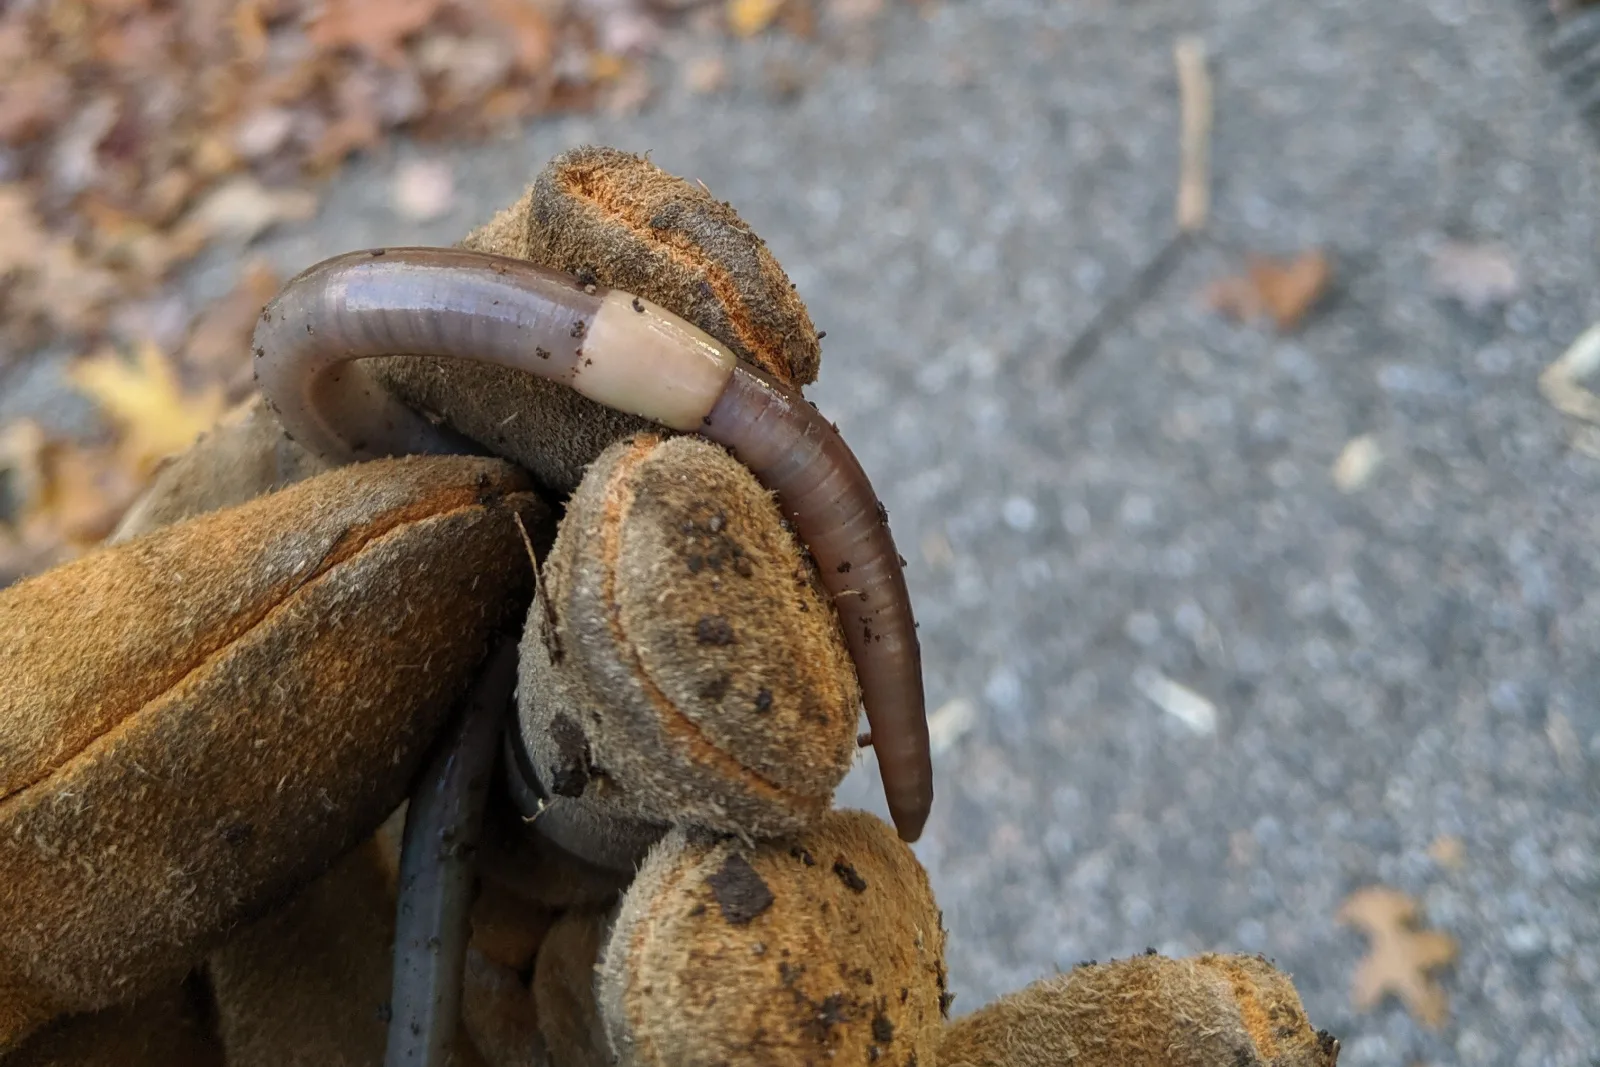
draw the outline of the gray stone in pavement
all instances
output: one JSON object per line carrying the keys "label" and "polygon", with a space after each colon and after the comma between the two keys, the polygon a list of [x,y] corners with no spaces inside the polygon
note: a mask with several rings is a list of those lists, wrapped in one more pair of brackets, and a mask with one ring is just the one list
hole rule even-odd
{"label": "gray stone in pavement", "polygon": [[[789,104],[762,88],[768,43],[740,49],[732,91],[709,99],[673,90],[642,116],[546,123],[524,137],[452,155],[464,189],[456,214],[423,227],[394,219],[378,163],[342,179],[318,222],[269,246],[286,270],[361,244],[448,241],[514,196],[552,153],[588,140],[648,151],[666,168],[704,180],[767,237],[829,335],[817,402],[840,423],[885,497],[910,567],[941,738],[938,803],[920,852],[948,921],[957,1012],[1080,960],[1142,951],[1260,951],[1294,974],[1314,1021],[1345,1038],[1347,1064],[1592,1065],[1600,1044],[1600,582],[1600,461],[1573,449],[1570,425],[1538,397],[1537,372],[1600,312],[1600,184],[1592,142],[1539,68],[1535,44],[1509,0],[1149,0],[962,0],[893,17],[872,62],[832,62]],[[1074,336],[1169,237],[1177,158],[1174,38],[1201,32],[1215,57],[1215,214],[1208,236],[1075,375],[1059,365]],[[1346,991],[1363,942],[1334,918],[1347,892],[1377,881],[1412,892],[1461,944],[1448,1027],[1430,1034],[1393,1005],[1356,1015]],[[1219,321],[1194,296],[1253,249],[1288,254],[1316,244],[1337,255],[1338,291],[1300,334],[1285,338]],[[1429,290],[1428,251],[1445,236],[1505,242],[1522,265],[1523,294],[1503,311],[1471,315]],[[1341,494],[1329,471],[1349,439],[1373,434],[1384,459],[1365,488]],[[1215,728],[1198,732],[1145,695],[1163,677],[1213,703]],[[878,808],[871,767],[863,766],[842,799]],[[1439,835],[1465,842],[1458,871],[1428,858]],[[197,291],[221,292],[232,276],[222,265],[196,276]]]}

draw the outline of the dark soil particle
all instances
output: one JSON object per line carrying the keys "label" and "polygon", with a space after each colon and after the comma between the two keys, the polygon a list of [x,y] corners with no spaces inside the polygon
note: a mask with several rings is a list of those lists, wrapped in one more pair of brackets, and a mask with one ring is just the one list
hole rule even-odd
{"label": "dark soil particle", "polygon": [[591,777],[588,741],[578,724],[566,714],[557,714],[550,723],[549,734],[555,750],[556,762],[549,788],[556,796],[577,797],[582,795]]}
{"label": "dark soil particle", "polygon": [[802,1028],[806,1035],[819,1043],[827,1043],[833,1028],[848,1021],[849,1017],[845,1010],[845,997],[841,994],[831,994],[815,1005],[815,1012],[806,1022]]}
{"label": "dark soil particle", "polygon": [[734,925],[746,925],[763,913],[774,903],[774,896],[766,884],[743,856],[736,853],[730,855],[719,870],[706,880],[725,920]]}
{"label": "dark soil particle", "polygon": [[725,617],[718,615],[708,615],[700,618],[696,624],[696,639],[701,645],[726,646],[734,644],[736,639],[731,625]]}
{"label": "dark soil particle", "polygon": [[855,869],[841,858],[835,861],[832,868],[834,872],[848,888],[857,893],[862,893],[867,889],[868,885],[866,881]]}
{"label": "dark soil particle", "polygon": [[701,698],[711,703],[719,703],[726,694],[731,683],[731,677],[726,673],[722,673],[703,684],[700,691]]}

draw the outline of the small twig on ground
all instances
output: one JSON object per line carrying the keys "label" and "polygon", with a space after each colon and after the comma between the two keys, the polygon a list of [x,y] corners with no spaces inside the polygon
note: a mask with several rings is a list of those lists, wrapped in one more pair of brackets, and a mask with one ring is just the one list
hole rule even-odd
{"label": "small twig on ground", "polygon": [[1177,233],[1167,240],[1116,295],[1106,302],[1077,336],[1055,368],[1059,379],[1069,378],[1091,358],[1105,336],[1148,300],[1177,265],[1192,236],[1200,232],[1208,221],[1210,201],[1209,160],[1213,110],[1211,81],[1203,42],[1197,37],[1184,37],[1175,44],[1174,53],[1178,70],[1181,138],[1179,190],[1177,200]]}
{"label": "small twig on ground", "polygon": [[1090,359],[1107,333],[1119,326],[1154,294],[1175,267],[1190,242],[1190,234],[1180,233],[1174,235],[1146,262],[1121,291],[1102,307],[1075,339],[1056,367],[1060,378],[1070,377]]}
{"label": "small twig on ground", "polygon": [[1213,98],[1204,42],[1196,36],[1179,39],[1174,50],[1180,96],[1181,135],[1180,176],[1177,204],[1177,223],[1181,232],[1192,233],[1203,229],[1208,219],[1210,202],[1209,173],[1210,138],[1213,119]]}

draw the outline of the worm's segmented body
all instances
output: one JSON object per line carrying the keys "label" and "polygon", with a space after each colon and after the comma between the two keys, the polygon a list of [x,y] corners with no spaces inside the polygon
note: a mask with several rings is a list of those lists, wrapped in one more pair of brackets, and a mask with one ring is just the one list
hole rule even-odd
{"label": "worm's segmented body", "polygon": [[561,382],[603,405],[721,443],[773,493],[814,559],[844,623],[894,823],[904,840],[917,840],[931,805],[932,777],[919,645],[902,567],[881,505],[857,459],[834,428],[796,391],[742,362],[726,347],[678,316],[628,293],[580,285],[576,278],[519,260],[459,249],[393,248],[345,254],[320,263],[291,280],[266,309],[255,333],[256,377],[290,435],[313,452],[347,461],[402,453],[484,451],[408,408],[373,379],[358,360],[388,356],[425,356],[492,363]]}

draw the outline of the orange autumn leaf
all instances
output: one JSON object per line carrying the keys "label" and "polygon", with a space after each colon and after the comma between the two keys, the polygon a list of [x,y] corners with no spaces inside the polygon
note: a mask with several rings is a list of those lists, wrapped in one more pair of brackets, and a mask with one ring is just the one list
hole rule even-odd
{"label": "orange autumn leaf", "polygon": [[1369,938],[1369,952],[1360,963],[1352,981],[1352,1002],[1359,1011],[1372,1010],[1388,995],[1396,996],[1416,1020],[1433,1029],[1442,1027],[1448,1016],[1448,996],[1432,977],[1432,972],[1456,960],[1458,945],[1451,936],[1435,931],[1416,929],[1419,908],[1414,900],[1401,892],[1381,886],[1364,888],[1348,897],[1337,914],[1340,921],[1361,929]]}
{"label": "orange autumn leaf", "polygon": [[1282,260],[1254,254],[1248,257],[1246,273],[1214,283],[1206,290],[1205,299],[1214,309],[1242,321],[1271,318],[1281,334],[1292,331],[1325,294],[1332,280],[1332,264],[1326,253],[1314,248],[1290,260]]}
{"label": "orange autumn leaf", "polygon": [[116,427],[115,441],[108,445],[85,446],[71,441],[51,439],[37,423],[24,419],[0,428],[0,468],[9,484],[10,512],[0,524],[0,584],[66,560],[103,540],[146,485],[163,459],[188,447],[223,415],[223,389],[214,382],[198,392],[184,389],[172,364],[154,345],[145,344],[130,361],[110,350],[69,367],[68,377],[77,388],[92,399]]}
{"label": "orange autumn leaf", "polygon": [[51,440],[40,425],[30,420],[21,420],[0,428],[0,469],[9,484],[11,512],[0,526],[0,585],[65,560],[104,539],[141,487],[141,481],[123,468],[111,448],[84,448],[69,442]]}
{"label": "orange autumn leaf", "polygon": [[[150,305],[183,306],[172,277],[176,269],[216,243],[247,244],[274,225],[305,220],[317,205],[306,185],[401,130],[418,139],[486,137],[553,110],[637,110],[653,93],[649,62],[669,21],[716,40],[722,28],[682,3],[569,4],[556,0],[229,0],[167,4],[146,0],[91,0],[87,2],[0,4],[0,59],[13,74],[0,96],[0,139],[9,167],[0,188],[0,364],[9,365],[48,346],[83,350],[141,340],[137,325]],[[777,26],[809,36],[814,0],[721,0],[741,33]],[[881,8],[885,0],[849,0]]]}
{"label": "orange autumn leaf", "polygon": [[33,208],[31,191],[21,184],[0,184],[0,308],[11,329],[20,323],[41,319],[59,331],[70,332],[96,319],[115,289],[111,275],[85,260],[69,239],[50,234]]}
{"label": "orange autumn leaf", "polygon": [[771,26],[783,6],[783,0],[727,0],[725,12],[728,25],[732,33],[740,37],[751,37]]}
{"label": "orange autumn leaf", "polygon": [[518,61],[526,71],[536,73],[545,69],[555,59],[557,38],[556,29],[549,18],[535,6],[522,0],[489,0],[489,9],[501,24],[510,40],[514,43]]}
{"label": "orange autumn leaf", "polygon": [[401,62],[403,42],[430,24],[442,7],[441,0],[331,0],[321,8],[308,30],[308,37],[313,45],[326,50],[349,48],[365,51],[381,62],[395,66]]}

